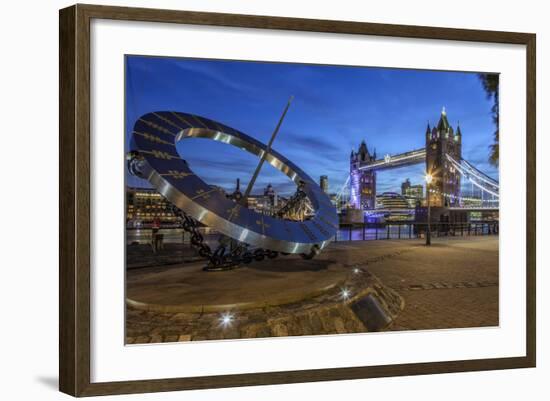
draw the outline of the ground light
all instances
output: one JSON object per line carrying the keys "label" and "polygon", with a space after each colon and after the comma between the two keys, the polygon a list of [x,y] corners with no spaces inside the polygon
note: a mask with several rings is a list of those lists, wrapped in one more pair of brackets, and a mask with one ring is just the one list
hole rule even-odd
{"label": "ground light", "polygon": [[221,314],[219,318],[219,323],[221,327],[226,328],[231,326],[233,322],[234,318],[233,314],[230,312],[225,312]]}
{"label": "ground light", "polygon": [[349,299],[351,294],[350,290],[346,288],[342,288],[340,293],[340,297],[345,301]]}

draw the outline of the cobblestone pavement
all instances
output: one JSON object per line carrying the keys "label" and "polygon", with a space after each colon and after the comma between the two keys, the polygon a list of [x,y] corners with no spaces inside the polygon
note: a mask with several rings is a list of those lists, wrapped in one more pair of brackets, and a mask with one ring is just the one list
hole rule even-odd
{"label": "cobblestone pavement", "polygon": [[491,287],[467,288],[409,292],[401,293],[405,300],[406,306],[404,310],[393,323],[389,330],[414,330],[495,326],[498,326],[498,286]]}
{"label": "cobblestone pavement", "polygon": [[[386,330],[411,330],[495,326],[499,325],[498,254],[498,236],[461,239],[434,239],[432,247],[427,247],[419,240],[354,241],[333,244],[320,255],[320,259],[338,260],[351,270],[359,268],[379,279],[385,285],[399,293],[405,302],[405,306]],[[251,332],[227,331],[217,338],[239,338],[284,335],[319,334],[368,331],[352,307],[317,313],[302,313],[308,309],[313,310],[319,300],[309,300],[288,307],[297,318],[292,322],[279,325],[268,310],[259,310],[240,316],[246,319],[246,324],[270,320],[269,324],[249,325]],[[193,338],[188,322],[190,316],[182,313],[165,313],[135,310],[127,307],[127,343],[200,340],[213,337],[207,333],[216,329],[212,320],[209,324],[201,329],[202,334]]]}
{"label": "cobblestone pavement", "polygon": [[190,247],[175,243],[166,243],[155,255],[152,251],[151,245],[147,244],[128,244],[126,256],[127,269],[141,268],[155,266],[162,266],[173,265],[197,261],[201,259],[195,251],[195,250]]}
{"label": "cobblestone pavement", "polygon": [[[430,248],[418,244],[407,252],[397,256],[387,262],[369,263],[366,268],[378,277],[386,285],[396,290],[405,299],[405,308],[387,330],[408,330],[498,326],[499,322],[498,253],[498,237],[477,237],[466,240],[457,239],[436,240]],[[394,244],[384,243],[380,247],[393,248]]]}
{"label": "cobblestone pavement", "polygon": [[310,335],[317,334],[334,334],[379,331],[387,326],[403,308],[403,300],[397,293],[386,287],[374,276],[363,269],[350,270],[342,285],[346,287],[347,294],[343,295],[339,286],[329,289],[318,295],[302,299],[298,302],[253,308],[231,310],[222,312],[166,312],[137,309],[128,305],[127,310],[126,343],[131,344],[159,342],[193,341],[223,339]]}

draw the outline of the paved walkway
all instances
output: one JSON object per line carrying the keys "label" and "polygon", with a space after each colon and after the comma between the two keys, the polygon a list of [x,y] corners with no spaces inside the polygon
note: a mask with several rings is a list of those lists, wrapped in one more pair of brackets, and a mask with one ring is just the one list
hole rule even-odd
{"label": "paved walkway", "polygon": [[351,270],[331,259],[305,260],[295,256],[281,257],[247,265],[240,268],[223,272],[206,272],[202,270],[204,262],[195,263],[184,266],[138,269],[129,271],[127,275],[127,297],[129,304],[137,308],[163,312],[222,312],[229,309],[247,309],[292,303],[313,297],[342,284]]}
{"label": "paved walkway", "polygon": [[434,249],[418,248],[414,254],[414,264],[409,260],[396,259],[391,266],[370,266],[370,270],[381,278],[383,282],[397,290],[404,297],[407,307],[398,317],[391,328],[395,330],[498,326],[499,322],[498,251],[498,237],[478,237],[474,240],[462,240],[436,241]]}
{"label": "paved walkway", "polygon": [[127,269],[133,269],[137,268],[141,269],[149,267],[157,267],[173,265],[178,265],[195,262],[201,260],[196,251],[188,245],[184,245],[177,243],[167,243],[163,244],[163,248],[156,253],[152,253],[152,248],[150,244],[135,244],[128,244],[126,257]]}
{"label": "paved walkway", "polygon": [[[193,266],[128,270],[128,295],[135,298],[138,293],[142,300],[155,304],[176,305],[183,294],[189,300],[180,304],[190,306],[207,301],[213,306],[239,302],[245,304],[252,299],[277,299],[284,304],[285,296],[292,294],[292,310],[296,313],[315,306],[310,299],[322,287],[338,288],[345,275],[358,268],[379,278],[383,284],[394,289],[405,301],[405,307],[387,329],[392,330],[408,330],[492,326],[498,325],[498,236],[461,239],[435,239],[432,247],[425,247],[421,240],[397,240],[340,242],[332,244],[316,260],[306,262],[291,256],[277,260],[277,265],[270,265],[271,261],[228,272],[203,272]],[[144,311],[129,305],[127,312],[127,343],[178,341],[212,338],[202,330],[201,336],[193,336],[189,312],[166,309]],[[315,318],[321,321],[313,325],[311,316],[306,320],[307,330],[301,332],[296,328],[292,329],[299,334],[325,334],[329,332],[354,332],[367,331],[358,322],[357,316],[345,311],[347,324],[333,324],[343,316],[323,312]],[[270,325],[271,329],[260,328],[255,332],[234,332],[227,338],[236,338],[278,335],[292,335],[287,326],[283,328]],[[254,319],[266,319],[265,312],[256,310]],[[275,284],[272,288],[264,283],[271,282]],[[276,313],[281,313],[282,304]],[[184,272],[180,279],[176,278]]]}

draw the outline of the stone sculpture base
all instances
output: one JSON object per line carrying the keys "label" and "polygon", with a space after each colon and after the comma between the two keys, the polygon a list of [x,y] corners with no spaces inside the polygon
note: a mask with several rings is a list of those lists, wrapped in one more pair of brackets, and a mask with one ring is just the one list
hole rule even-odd
{"label": "stone sculpture base", "polygon": [[385,329],[404,307],[404,302],[400,295],[388,287],[364,268],[349,266],[330,260],[303,260],[292,256],[249,265],[239,269],[220,273],[204,272],[200,263],[176,267],[139,269],[128,271],[127,282],[127,344],[145,343],[269,337],[353,333],[379,331]]}

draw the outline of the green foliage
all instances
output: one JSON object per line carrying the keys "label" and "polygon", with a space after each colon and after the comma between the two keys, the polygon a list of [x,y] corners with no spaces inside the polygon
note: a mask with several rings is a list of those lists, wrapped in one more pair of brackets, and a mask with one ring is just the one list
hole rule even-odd
{"label": "green foliage", "polygon": [[494,143],[488,147],[490,148],[489,160],[492,165],[498,166],[499,162],[499,74],[494,74],[480,73],[479,77],[483,87],[489,99],[493,99],[493,105],[491,109],[492,116],[496,129],[494,133]]}

